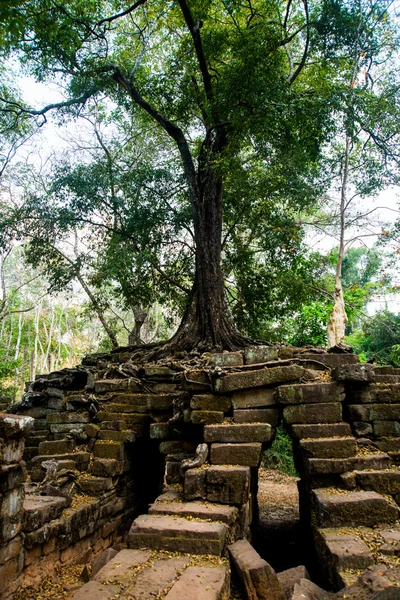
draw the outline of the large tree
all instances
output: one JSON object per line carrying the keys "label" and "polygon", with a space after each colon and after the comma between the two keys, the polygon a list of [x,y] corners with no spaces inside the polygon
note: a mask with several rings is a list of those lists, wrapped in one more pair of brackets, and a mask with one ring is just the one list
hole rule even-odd
{"label": "large tree", "polygon": [[61,4],[53,0],[13,0],[2,7],[2,17],[8,19],[8,28],[2,38],[3,56],[15,55],[38,80],[45,81],[55,77],[66,86],[66,101],[31,110],[3,96],[1,105],[5,114],[23,118],[28,114],[42,122],[50,111],[75,108],[76,114],[91,97],[106,93],[114,104],[130,111],[135,118],[150,129],[156,126],[165,134],[165,146],[180,163],[191,211],[195,251],[195,268],[193,282],[181,325],[169,344],[168,349],[234,349],[247,342],[236,328],[226,300],[221,262],[223,223],[223,190],[233,170],[251,168],[249,157],[255,156],[282,180],[282,188],[294,188],[292,204],[298,199],[297,184],[315,170],[321,144],[334,129],[331,115],[340,98],[341,85],[336,73],[349,67],[347,54],[357,33],[359,3],[324,0],[310,7],[307,0],[280,2],[276,0],[222,1],[179,0],[170,4],[160,0],[139,0],[133,4],[119,0],[68,0]]}

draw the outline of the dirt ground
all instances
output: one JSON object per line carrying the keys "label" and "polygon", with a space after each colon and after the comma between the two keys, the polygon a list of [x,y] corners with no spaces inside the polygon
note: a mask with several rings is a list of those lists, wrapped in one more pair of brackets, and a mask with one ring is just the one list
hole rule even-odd
{"label": "dirt ground", "polygon": [[259,513],[260,523],[264,524],[273,521],[295,521],[299,519],[299,503],[297,485],[297,478],[289,476],[279,471],[259,468],[259,488],[258,493]]}

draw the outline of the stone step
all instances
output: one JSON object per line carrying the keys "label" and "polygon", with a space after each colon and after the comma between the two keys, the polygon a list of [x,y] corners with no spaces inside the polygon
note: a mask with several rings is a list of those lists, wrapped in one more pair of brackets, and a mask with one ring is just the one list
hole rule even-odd
{"label": "stone step", "polygon": [[124,441],[119,441],[99,440],[94,444],[93,454],[95,458],[106,459],[111,459],[121,461],[125,459]]}
{"label": "stone step", "polygon": [[212,442],[233,443],[266,442],[271,439],[272,429],[268,423],[262,424],[245,423],[243,424],[229,424],[207,425],[204,428],[204,441],[208,443]]}
{"label": "stone step", "polygon": [[399,507],[390,502],[384,497],[373,491],[349,492],[337,489],[333,490],[329,489],[319,489],[311,491],[311,498],[313,513],[317,526],[322,527],[365,526],[370,527],[384,523],[395,523],[399,516]]}
{"label": "stone step", "polygon": [[351,436],[351,428],[349,423],[341,422],[343,423],[314,424],[296,424],[292,425],[292,432],[294,437],[299,439],[308,438],[330,438],[338,436],[341,437]]}
{"label": "stone step", "polygon": [[29,495],[25,497],[23,505],[24,512],[23,531],[27,533],[38,529],[50,521],[58,518],[67,506],[67,502],[65,498],[59,497],[32,495]]}
{"label": "stone step", "polygon": [[120,600],[137,599],[163,598],[167,600],[228,600],[230,596],[230,575],[228,562],[221,559],[217,561],[204,556],[201,561],[201,566],[193,563],[191,557],[177,554],[172,557],[165,552],[153,553],[149,550],[122,550],[97,573],[92,580],[79,589],[73,596],[73,600],[107,600],[118,597]]}
{"label": "stone step", "polygon": [[225,546],[228,531],[228,527],[225,523],[197,521],[179,517],[159,515],[140,515],[133,523],[128,536],[128,544],[131,549],[148,548],[155,550],[162,550],[195,554],[208,554],[222,556]]}
{"label": "stone step", "polygon": [[396,383],[400,383],[400,375],[396,374],[390,375],[392,374],[386,374],[380,375],[382,374],[376,374],[375,377],[375,382],[378,383],[391,383],[389,384]]}
{"label": "stone step", "polygon": [[368,469],[378,470],[390,468],[392,465],[391,457],[385,453],[372,453],[370,454],[358,455],[354,457],[339,459],[341,458],[309,458],[304,461],[306,472],[310,475],[323,475],[342,474],[351,471],[358,470],[360,471]]}
{"label": "stone step", "polygon": [[345,458],[354,457],[357,452],[357,444],[355,438],[350,436],[348,437],[316,438],[312,439],[302,439],[299,444],[301,450],[304,456],[308,458]]}
{"label": "stone step", "polygon": [[39,444],[39,451],[40,455],[54,455],[67,454],[73,452],[76,446],[75,440],[57,440],[55,441],[44,441]]}
{"label": "stone step", "polygon": [[384,494],[395,496],[400,494],[400,469],[393,469],[391,470],[383,470],[355,471],[356,482],[358,486],[366,490],[369,490]]}
{"label": "stone step", "polygon": [[211,445],[210,463],[218,465],[240,465],[252,467],[258,467],[261,460],[262,443],[246,443],[240,444],[228,443],[224,444],[220,443],[215,443]]}
{"label": "stone step", "polygon": [[165,501],[157,499],[149,508],[149,514],[165,515],[181,517],[188,517],[203,520],[219,521],[230,525],[235,521],[238,515],[238,509],[227,505],[222,505],[200,502],[184,502],[181,497],[173,501]]}

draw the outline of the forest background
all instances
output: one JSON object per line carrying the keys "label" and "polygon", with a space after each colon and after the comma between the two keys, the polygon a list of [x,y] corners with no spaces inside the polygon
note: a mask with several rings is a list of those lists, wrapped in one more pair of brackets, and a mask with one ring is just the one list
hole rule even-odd
{"label": "forest background", "polygon": [[[2,394],[16,399],[34,375],[74,364],[86,353],[170,339],[179,328],[198,279],[200,236],[193,228],[191,185],[177,132],[178,124],[200,187],[223,195],[218,253],[228,311],[243,336],[273,343],[327,346],[331,311],[343,296],[345,339],[364,360],[400,365],[400,317],[397,299],[400,227],[398,198],[399,170],[398,4],[390,1],[254,2],[115,2],[98,2],[10,1],[0,7],[2,63],[0,91],[1,160],[0,169],[0,383]],[[193,345],[201,351],[202,339]]]}

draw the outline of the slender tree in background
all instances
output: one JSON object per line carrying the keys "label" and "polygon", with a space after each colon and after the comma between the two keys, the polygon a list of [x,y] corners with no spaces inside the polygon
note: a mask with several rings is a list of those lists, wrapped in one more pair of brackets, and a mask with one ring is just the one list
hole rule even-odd
{"label": "slender tree in background", "polygon": [[[40,120],[53,110],[73,110],[77,115],[88,99],[104,94],[149,129],[158,126],[175,161],[171,171],[183,176],[195,245],[194,275],[181,325],[164,350],[234,349],[248,342],[236,329],[226,298],[222,268],[223,218],[231,206],[222,197],[229,198],[230,175],[251,168],[251,157],[257,156],[284,187],[292,188],[291,206],[303,202],[306,188],[312,202],[311,186],[299,185],[316,175],[321,144],[335,131],[334,110],[344,103],[337,73],[349,70],[354,63],[353,49],[359,36],[359,3],[319,2],[310,8],[307,0],[280,2],[204,2],[180,0],[172,5],[159,0],[139,0],[135,3],[70,0],[61,6],[53,0],[14,0],[1,7],[0,17],[7,18],[8,27],[2,38],[2,55],[19,57],[35,77],[43,81],[55,76],[65,84],[67,97],[64,101],[38,109],[29,109],[3,94],[0,102],[3,113],[18,119],[30,115]],[[378,3],[387,18],[386,3]]]}

